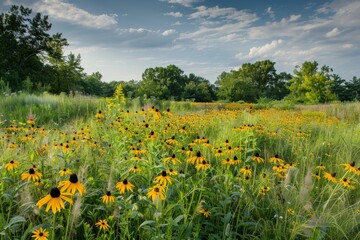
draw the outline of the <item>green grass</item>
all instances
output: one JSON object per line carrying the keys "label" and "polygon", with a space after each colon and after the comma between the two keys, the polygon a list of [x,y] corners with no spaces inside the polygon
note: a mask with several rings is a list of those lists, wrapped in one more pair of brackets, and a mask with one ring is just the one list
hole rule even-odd
{"label": "green grass", "polygon": [[37,124],[41,125],[48,124],[56,126],[57,125],[62,125],[76,119],[86,119],[94,115],[94,112],[105,107],[105,101],[97,98],[78,95],[73,97],[71,96],[61,95],[57,96],[44,93],[40,95],[34,95],[22,94],[14,96],[0,96],[0,107],[1,111],[0,116],[0,121],[18,121],[25,122],[29,118],[35,118]]}

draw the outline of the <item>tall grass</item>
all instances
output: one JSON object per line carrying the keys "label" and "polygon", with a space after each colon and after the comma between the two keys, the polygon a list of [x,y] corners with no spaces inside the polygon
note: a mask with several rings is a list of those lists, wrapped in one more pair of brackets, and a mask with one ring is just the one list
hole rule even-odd
{"label": "tall grass", "polygon": [[73,96],[68,96],[63,94],[59,95],[53,95],[45,93],[39,95],[20,94],[11,96],[0,96],[0,121],[18,121],[25,122],[29,118],[34,118],[39,125],[47,124],[54,125],[62,125],[72,120],[78,119],[86,119],[93,115],[93,113],[105,107],[105,103],[104,99],[101,99],[79,95]]}

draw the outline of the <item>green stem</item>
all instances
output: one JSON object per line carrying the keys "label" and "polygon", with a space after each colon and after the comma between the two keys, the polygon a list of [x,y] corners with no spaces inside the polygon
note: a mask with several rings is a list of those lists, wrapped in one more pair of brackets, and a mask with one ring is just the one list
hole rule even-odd
{"label": "green stem", "polygon": [[53,225],[51,237],[53,237],[50,239],[54,240],[55,238],[55,227],[56,217],[56,213],[55,211],[53,218]]}
{"label": "green stem", "polygon": [[[65,234],[65,239],[67,239],[67,236],[70,224],[70,219],[72,208],[72,204],[70,204],[69,211],[67,219],[66,229]],[[70,237],[69,238],[70,240]]]}

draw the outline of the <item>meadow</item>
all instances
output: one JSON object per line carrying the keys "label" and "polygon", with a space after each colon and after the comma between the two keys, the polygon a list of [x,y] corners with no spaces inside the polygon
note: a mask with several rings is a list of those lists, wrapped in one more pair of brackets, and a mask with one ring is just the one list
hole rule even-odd
{"label": "meadow", "polygon": [[38,96],[21,95],[0,98],[0,176],[0,235],[2,239],[265,239],[360,239],[360,170],[358,165],[360,156],[360,127],[358,119],[360,112],[360,104],[354,103],[323,106],[302,106],[291,108],[234,103],[219,103],[161,102],[153,99],[141,100],[125,100],[119,88],[112,99],[97,99],[80,96],[71,97],[46,95]]}

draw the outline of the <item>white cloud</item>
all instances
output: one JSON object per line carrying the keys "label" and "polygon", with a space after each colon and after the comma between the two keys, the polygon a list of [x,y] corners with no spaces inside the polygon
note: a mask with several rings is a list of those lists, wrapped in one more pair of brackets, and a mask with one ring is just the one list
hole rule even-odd
{"label": "white cloud", "polygon": [[182,13],[178,12],[171,12],[163,14],[167,16],[172,16],[176,18],[182,17],[184,15]]}
{"label": "white cloud", "polygon": [[236,21],[246,22],[250,20],[252,22],[255,18],[256,20],[256,15],[247,11],[243,10],[238,10],[234,8],[221,8],[217,6],[209,8],[205,6],[198,6],[200,7],[196,7],[197,11],[191,14],[189,18],[189,19],[206,18],[210,19],[215,18],[221,18],[229,20]]}
{"label": "white cloud", "polygon": [[301,18],[301,15],[290,15],[289,19],[283,18],[281,19],[281,23],[285,23],[283,24],[288,23],[295,22]]}
{"label": "white cloud", "polygon": [[281,39],[277,39],[279,40],[273,40],[272,42],[259,47],[252,47],[250,50],[248,55],[246,55],[250,58],[252,58],[263,55],[271,51],[276,48],[281,44],[283,43],[283,40]]}
{"label": "white cloud", "polygon": [[168,29],[170,30],[166,30],[161,34],[164,36],[168,36],[173,34],[176,33],[176,30],[172,29]]}
{"label": "white cloud", "polygon": [[186,7],[192,7],[193,4],[198,2],[202,2],[204,0],[159,0],[161,1],[165,1],[171,4],[178,4],[182,5]]}
{"label": "white cloud", "polygon": [[330,31],[326,33],[326,37],[331,38],[338,36],[340,33],[339,29],[336,27],[334,28]]}
{"label": "white cloud", "polygon": [[293,22],[299,20],[301,17],[300,13],[299,15],[291,15],[289,19],[289,22]]}
{"label": "white cloud", "polygon": [[113,27],[117,25],[117,14],[106,14],[96,15],[84,10],[79,8],[72,4],[65,2],[61,0],[42,0],[32,5],[32,8],[36,11],[44,13],[48,15],[52,18],[62,21],[68,22],[74,24],[85,26],[91,28],[95,28],[100,29]]}
{"label": "white cloud", "polygon": [[182,40],[186,39],[196,43],[195,48],[202,49],[212,47],[219,43],[238,40],[242,34],[239,34],[253,23],[258,20],[257,14],[243,10],[238,10],[234,8],[221,8],[217,6],[209,8],[205,6],[196,7],[196,11],[189,16],[189,19],[196,23],[200,24],[198,29],[192,32],[180,33],[180,39]]}
{"label": "white cloud", "polygon": [[270,18],[274,19],[275,18],[275,14],[271,7],[268,7],[266,11],[267,14],[269,14]]}
{"label": "white cloud", "polygon": [[353,44],[345,43],[347,44],[344,44],[341,46],[345,49],[350,49],[354,48],[354,44]]}

